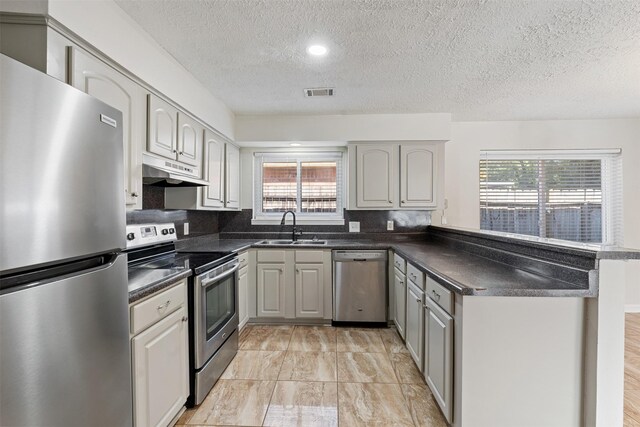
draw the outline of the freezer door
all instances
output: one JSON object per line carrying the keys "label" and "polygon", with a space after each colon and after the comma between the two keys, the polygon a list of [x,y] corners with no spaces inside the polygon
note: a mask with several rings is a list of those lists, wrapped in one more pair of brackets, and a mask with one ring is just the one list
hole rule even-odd
{"label": "freezer door", "polygon": [[132,413],[127,278],[126,255],[121,254],[110,264],[43,283],[9,289],[0,294],[0,346],[2,353],[0,360],[0,426],[132,426]]}
{"label": "freezer door", "polygon": [[0,54],[0,207],[0,271],[4,273],[22,270],[31,266],[53,263],[123,248],[125,244],[125,209],[123,175],[122,117],[120,112],[70,86]]}

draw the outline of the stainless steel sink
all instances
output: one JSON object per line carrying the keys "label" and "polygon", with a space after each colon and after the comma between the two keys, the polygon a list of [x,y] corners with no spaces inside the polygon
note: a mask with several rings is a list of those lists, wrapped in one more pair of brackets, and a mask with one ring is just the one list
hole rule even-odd
{"label": "stainless steel sink", "polygon": [[289,245],[326,245],[328,241],[324,240],[317,240],[310,239],[306,240],[299,240],[295,241],[291,240],[265,240],[258,243],[258,245],[280,245],[284,246]]}

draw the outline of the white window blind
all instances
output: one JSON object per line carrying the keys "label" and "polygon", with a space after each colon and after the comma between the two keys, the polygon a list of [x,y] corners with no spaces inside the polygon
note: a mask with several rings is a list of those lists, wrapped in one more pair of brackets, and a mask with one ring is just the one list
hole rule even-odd
{"label": "white window blind", "polygon": [[343,221],[343,152],[291,153],[275,152],[273,153],[255,153],[254,190],[254,220],[270,221],[281,218],[283,213],[289,210],[296,212],[297,217],[303,220],[312,220],[322,223],[328,221]]}
{"label": "white window blind", "polygon": [[480,221],[481,229],[536,236],[585,243],[622,244],[622,171],[620,150],[557,150],[515,151],[482,151],[480,161]]}

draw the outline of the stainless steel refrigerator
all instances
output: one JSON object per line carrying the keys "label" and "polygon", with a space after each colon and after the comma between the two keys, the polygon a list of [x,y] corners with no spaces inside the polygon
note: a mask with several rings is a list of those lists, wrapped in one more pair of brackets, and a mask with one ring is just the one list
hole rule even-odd
{"label": "stainless steel refrigerator", "polygon": [[123,179],[122,114],[90,96],[5,56],[0,56],[0,426],[132,426],[132,411],[126,255],[120,253],[125,244],[125,207]]}

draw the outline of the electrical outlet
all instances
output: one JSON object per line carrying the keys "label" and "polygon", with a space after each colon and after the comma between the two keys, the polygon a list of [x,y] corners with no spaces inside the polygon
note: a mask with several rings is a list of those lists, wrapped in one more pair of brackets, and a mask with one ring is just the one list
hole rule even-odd
{"label": "electrical outlet", "polygon": [[446,216],[443,215],[441,218],[441,221],[442,225],[447,225],[447,220]]}
{"label": "electrical outlet", "polygon": [[387,231],[393,231],[394,229],[394,221],[392,220],[388,220],[387,223]]}
{"label": "electrical outlet", "polygon": [[350,221],[349,224],[349,232],[360,232],[360,222]]}
{"label": "electrical outlet", "polygon": [[186,235],[184,236],[189,235],[189,223],[187,222],[185,222],[183,226],[183,234]]}

